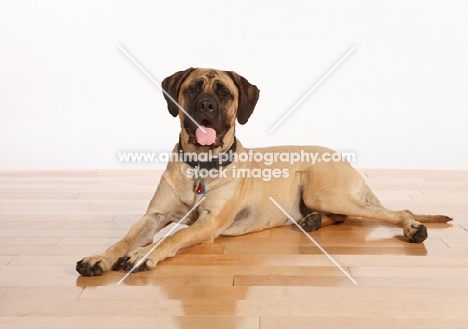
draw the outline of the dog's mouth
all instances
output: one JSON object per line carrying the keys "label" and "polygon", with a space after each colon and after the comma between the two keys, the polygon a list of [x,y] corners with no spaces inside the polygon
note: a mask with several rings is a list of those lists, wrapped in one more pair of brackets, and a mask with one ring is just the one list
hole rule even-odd
{"label": "dog's mouth", "polygon": [[209,120],[203,119],[200,123],[195,132],[196,133],[191,133],[189,129],[187,129],[189,134],[189,138],[188,143],[191,143],[197,146],[205,146],[222,147],[224,144],[222,139],[222,135],[217,133],[216,129],[213,126]]}

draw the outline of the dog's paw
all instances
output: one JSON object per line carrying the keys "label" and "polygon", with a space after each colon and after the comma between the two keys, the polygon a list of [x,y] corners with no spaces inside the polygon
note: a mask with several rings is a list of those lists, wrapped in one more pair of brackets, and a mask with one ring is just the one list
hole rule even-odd
{"label": "dog's paw", "polygon": [[83,276],[100,276],[106,271],[111,270],[109,265],[110,261],[107,257],[101,256],[93,256],[91,257],[86,257],[76,263],[76,271]]}
{"label": "dog's paw", "polygon": [[322,215],[319,213],[312,213],[308,215],[301,219],[299,223],[303,229],[307,232],[315,231],[321,228],[322,222]]}
{"label": "dog's paw", "polygon": [[418,222],[414,222],[406,229],[404,229],[404,234],[409,240],[409,242],[414,243],[422,243],[428,237],[427,228],[422,224]]}
{"label": "dog's paw", "polygon": [[148,256],[148,248],[143,247],[136,250],[130,253],[126,256],[122,258],[120,266],[124,271],[129,272],[141,272],[148,271],[154,268],[156,263],[152,258],[150,253]]}

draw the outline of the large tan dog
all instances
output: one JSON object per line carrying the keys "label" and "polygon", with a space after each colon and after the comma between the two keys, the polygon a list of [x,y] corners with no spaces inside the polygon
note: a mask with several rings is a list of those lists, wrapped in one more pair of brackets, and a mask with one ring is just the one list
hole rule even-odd
{"label": "large tan dog", "polygon": [[[166,238],[135,271],[145,271],[154,268],[158,262],[175,255],[179,249],[213,240],[220,235],[235,236],[280,226],[293,224],[269,198],[276,201],[285,211],[308,231],[315,230],[327,225],[343,222],[347,217],[355,217],[375,219],[394,224],[402,228],[404,234],[410,242],[423,242],[427,237],[427,231],[422,222],[446,222],[452,219],[445,216],[416,215],[408,211],[392,211],[383,207],[359,174],[348,162],[340,160],[332,150],[316,146],[288,146],[246,150],[235,136],[235,120],[244,125],[252,113],[259,97],[259,90],[238,74],[220,70],[191,68],[176,73],[164,80],[162,84],[170,113],[175,117],[179,115],[181,126],[179,141],[172,153],[181,156],[198,155],[197,159],[171,160],[162,176],[160,183],[145,215],[133,226],[125,237],[102,254],[84,258],[77,263],[76,270],[83,276],[95,276],[120,267],[129,272],[152,248],[153,236],[168,224],[182,219],[196,203],[205,198],[183,222],[189,226]],[[324,160],[311,163],[310,159],[305,161],[307,153]],[[301,160],[293,163],[293,154],[301,154]],[[212,159],[205,160],[207,154],[213,155]],[[180,107],[172,101],[171,97],[179,102]]]}

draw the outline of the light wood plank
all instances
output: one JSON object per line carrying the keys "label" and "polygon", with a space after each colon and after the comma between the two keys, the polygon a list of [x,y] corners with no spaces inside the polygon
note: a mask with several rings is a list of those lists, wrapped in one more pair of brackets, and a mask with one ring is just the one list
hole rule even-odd
{"label": "light wood plank", "polygon": [[37,221],[39,222],[29,221],[0,221],[0,235],[2,230],[18,230],[21,232],[24,230],[49,230],[58,229],[66,223],[59,221],[47,221],[43,222]]}
{"label": "light wood plank", "polygon": [[35,266],[45,266],[43,265],[52,266],[57,266],[72,267],[73,264],[80,259],[85,256],[82,251],[80,252],[78,248],[77,248],[74,254],[62,255],[41,255],[38,257],[37,255],[33,256],[27,255],[19,255],[14,258],[8,265],[13,266],[26,266],[30,267]]}
{"label": "light wood plank", "polygon": [[27,211],[42,211],[67,210],[71,211],[80,210],[86,210],[89,205],[87,204],[68,203],[64,202],[48,203],[50,202],[44,203],[24,203],[0,203],[0,210],[3,214],[8,211],[18,211],[22,212]]}
{"label": "light wood plank", "polygon": [[462,319],[455,320],[449,319],[425,319],[421,318],[415,319],[397,319],[390,317],[373,318],[359,317],[353,317],[351,321],[348,317],[341,317],[339,315],[331,317],[314,317],[310,316],[290,317],[260,317],[260,329],[281,329],[285,328],[292,329],[303,329],[312,326],[319,328],[337,328],[358,329],[367,328],[412,329],[416,328],[433,329],[447,328],[462,329],[466,329],[466,322]]}
{"label": "light wood plank", "polygon": [[326,287],[322,286],[190,286],[186,287],[180,286],[124,286],[111,285],[105,286],[86,287],[79,297],[81,299],[106,300],[199,300],[253,300],[257,301],[270,300],[295,301],[310,301],[311,296],[319,296],[325,300],[339,299],[350,303],[364,301],[374,301],[382,299],[397,302],[401,301],[416,302],[423,300],[433,302],[444,300],[455,302],[462,302],[466,300],[467,290],[459,289],[449,289],[435,288],[431,289],[421,288],[407,288],[404,295],[401,290],[385,287],[377,287],[343,286],[339,287],[333,286]]}
{"label": "light wood plank", "polygon": [[[133,223],[134,222],[116,222],[114,221],[110,222],[76,221],[68,221],[61,224],[60,229],[63,230],[122,230],[128,232]],[[0,226],[1,228],[1,221]]]}
{"label": "light wood plank", "polygon": [[[429,237],[422,245],[414,244],[410,244],[402,239],[398,239],[393,237],[386,239],[372,239],[362,238],[344,237],[339,235],[325,238],[316,237],[313,239],[323,247],[356,247],[379,248],[394,248],[399,247],[402,249],[427,249],[431,248],[440,250],[447,246],[441,239]],[[316,246],[304,235],[298,234],[293,237],[280,237],[280,234],[273,233],[276,237],[262,239],[262,240],[246,238],[241,240],[236,238],[225,239],[221,237],[215,240],[214,244],[220,244],[226,246],[226,253],[241,253],[236,251],[237,247],[246,249],[245,253],[250,253],[247,247],[253,247],[262,248],[267,252],[269,247],[279,247],[283,246],[288,247],[311,247]],[[280,251],[280,253],[285,253]]]}
{"label": "light wood plank", "polygon": [[79,193],[2,193],[0,196],[0,203],[8,203],[14,201],[17,203],[24,202],[24,200],[40,200],[44,202],[48,200],[62,200],[64,199],[69,200],[76,199],[79,195]]}
{"label": "light wood plank", "polygon": [[[56,266],[52,265],[32,266],[0,266],[2,273],[0,280],[0,287],[31,287],[40,286],[47,287],[52,286],[56,287],[69,286],[78,286],[82,287],[87,286],[116,285],[125,275],[124,271],[113,272],[109,272],[102,276],[98,277],[80,277],[75,270],[74,261],[71,266]],[[125,285],[150,285],[169,286],[173,285],[180,286],[231,286],[233,282],[232,276],[173,276],[154,276],[143,273],[136,273],[129,276],[123,283]]]}
{"label": "light wood plank", "polygon": [[294,254],[296,255],[223,255],[223,257],[216,255],[179,255],[177,257],[166,259],[164,262],[169,265],[198,265],[200,266],[216,264],[228,265],[257,266],[283,266],[287,264],[286,266],[308,266],[312,265],[317,266],[328,266],[331,264],[329,259],[323,255],[300,255]]}
{"label": "light wood plank", "polygon": [[[390,247],[384,245],[376,248],[364,245],[360,247],[353,247],[349,246],[343,247],[325,247],[322,245],[330,255],[359,255],[363,254],[370,255],[408,255],[423,256],[428,254],[428,250],[424,247],[420,248]],[[227,247],[225,253],[228,254],[246,254],[269,255],[306,254],[322,254],[322,251],[318,247],[312,246],[287,246],[283,245],[281,246],[233,246]],[[430,251],[431,255],[438,254],[446,255],[450,254],[450,250],[445,249],[441,250]]]}
{"label": "light wood plank", "polygon": [[384,257],[378,257],[378,255],[335,255],[334,257],[341,266],[364,266],[380,267],[384,266],[401,267],[459,267],[463,268],[468,266],[468,258],[454,256],[450,257],[444,256],[417,256],[395,255],[387,255]]}
{"label": "light wood plank", "polygon": [[401,267],[354,267],[352,266],[348,268],[356,280],[361,277],[382,278],[413,278],[428,279],[432,278],[452,280],[452,281],[465,280],[468,276],[468,267],[456,267],[452,268],[444,267],[439,268],[437,267],[419,267],[415,268]]}
{"label": "light wood plank", "polygon": [[351,287],[353,284],[345,275],[329,276],[322,275],[316,278],[311,276],[272,276],[268,275],[264,276],[258,275],[254,276],[240,275],[236,275],[234,278],[234,285],[237,286],[314,286],[325,287],[329,286],[336,287]]}
{"label": "light wood plank", "polygon": [[51,286],[47,287],[39,286],[28,287],[22,286],[8,287],[2,286],[0,289],[0,294],[4,300],[8,300],[10,301],[14,300],[25,301],[32,299],[37,300],[45,300],[49,299],[60,300],[74,300],[78,299],[83,292],[85,288],[81,287],[57,287]]}
{"label": "light wood plank", "polygon": [[164,170],[162,169],[148,169],[126,170],[114,170],[111,169],[107,170],[103,170],[99,171],[97,176],[99,177],[106,176],[112,176],[121,177],[130,176],[137,177],[141,176],[148,177],[153,177],[158,178],[163,174]]}
{"label": "light wood plank", "polygon": [[60,239],[58,244],[62,246],[98,246],[109,247],[119,241],[123,237],[96,237],[98,238],[90,237],[67,237]]}
{"label": "light wood plank", "polygon": [[175,267],[162,262],[151,273],[151,275],[160,275],[164,276],[178,274],[176,275],[193,276],[214,276],[219,275],[223,276],[246,275],[262,275],[285,276],[309,276],[314,277],[326,274],[329,276],[339,276],[343,275],[332,263],[328,263],[328,266],[313,266],[316,264],[310,264],[310,266],[264,266],[222,265],[214,265],[216,264],[199,266],[195,265],[178,265]]}
{"label": "light wood plank", "polygon": [[135,212],[140,212],[142,216],[148,207],[149,200],[142,201],[138,201],[130,203],[124,203],[117,201],[106,203],[99,203],[95,202],[88,205],[87,210],[92,211],[112,211],[116,212],[120,210],[130,211]]}
{"label": "light wood plank", "polygon": [[435,319],[466,320],[467,304],[456,301],[438,301],[398,302],[382,300],[377,301],[373,300],[354,303],[342,300],[321,300],[319,296],[311,296],[310,300],[240,300],[236,301],[224,300],[146,300],[145,302],[129,300],[106,300],[105,304],[101,300],[47,301],[32,300],[24,306],[21,301],[14,300],[7,303],[0,300],[0,316],[14,316],[21,307],[24,313],[39,316],[57,316],[58,310],[63,317],[74,316],[131,316],[215,316],[227,317],[238,316],[244,317],[263,316],[291,316],[332,317],[338,314],[343,317],[355,317],[365,311],[368,318],[377,318],[388,317],[415,321],[420,318],[425,319]]}
{"label": "light wood plank", "polygon": [[32,237],[28,238],[20,237],[4,237],[0,239],[0,245],[4,246],[19,245],[41,246],[48,245],[56,245],[61,239],[61,237],[48,237],[44,238],[40,237]]}
{"label": "light wood plank", "polygon": [[11,245],[6,245],[4,246],[0,244],[0,255],[10,255],[29,256],[33,256],[37,259],[41,258],[37,256],[50,256],[54,255],[59,256],[66,256],[73,255],[82,256],[96,254],[102,251],[102,246],[67,246],[55,244],[51,245],[40,245],[34,244],[28,245],[24,243],[23,244]]}
{"label": "light wood plank", "polygon": [[6,214],[0,212],[0,222],[46,222],[52,221],[57,222],[71,221],[80,222],[88,222],[92,223],[97,222],[110,222],[117,216],[114,214],[90,214],[86,212],[82,214],[76,214],[76,212],[69,213],[55,214],[50,213],[38,214],[38,212],[30,212],[26,215],[24,210],[23,212],[13,213]]}
{"label": "light wood plank", "polygon": [[[151,272],[133,273],[124,280],[119,286],[181,286],[185,287],[196,286],[232,286],[233,282],[233,277],[228,275],[214,275],[210,276],[206,275],[202,276],[178,275],[176,269],[174,269],[170,275],[155,275]],[[82,287],[109,286],[117,286],[117,284],[126,274],[125,272],[121,271],[106,272],[103,276],[95,277],[83,277],[76,275],[76,285]]]}
{"label": "light wood plank", "polygon": [[37,229],[36,230],[30,229],[6,229],[4,230],[0,230],[0,238],[4,238],[21,236],[25,238],[37,238],[41,237],[45,238],[49,237],[70,238],[121,238],[129,231],[125,230],[74,230],[58,229],[54,230],[42,229],[41,230]]}
{"label": "light wood plank", "polygon": [[363,169],[367,178],[412,178],[416,177],[421,178],[468,178],[468,170],[404,170],[390,170],[368,169]]}
{"label": "light wood plank", "polygon": [[126,316],[112,315],[110,316],[62,316],[4,317],[0,317],[0,326],[4,325],[5,328],[28,329],[49,329],[53,327],[72,329],[78,329],[127,328],[150,329],[160,328],[169,329],[178,329],[182,328],[199,329],[238,328],[247,329],[259,329],[259,320],[257,316],[247,317],[206,316],[200,317],[192,316],[188,317],[180,316]]}
{"label": "light wood plank", "polygon": [[75,197],[79,200],[85,200],[88,202],[93,202],[93,200],[98,200],[102,199],[107,200],[112,200],[116,201],[117,200],[121,201],[132,200],[143,200],[147,202],[151,199],[154,193],[150,192],[151,193],[124,193],[80,193]]}
{"label": "light wood plank", "polygon": [[71,177],[96,177],[99,172],[91,170],[90,171],[84,170],[75,171],[67,170],[37,170],[33,171],[15,170],[10,171],[0,171],[0,178],[8,177],[11,178],[15,177],[21,179],[35,177],[66,177],[64,178]]}

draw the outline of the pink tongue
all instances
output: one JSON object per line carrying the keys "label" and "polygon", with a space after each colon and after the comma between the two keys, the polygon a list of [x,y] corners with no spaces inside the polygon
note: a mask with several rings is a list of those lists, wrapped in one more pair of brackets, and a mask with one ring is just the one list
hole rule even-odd
{"label": "pink tongue", "polygon": [[[215,143],[216,137],[216,132],[213,128],[203,127],[205,126],[200,126],[196,131],[196,138],[197,142],[201,145],[210,145],[214,143]],[[205,134],[201,128],[203,128],[206,132]]]}

